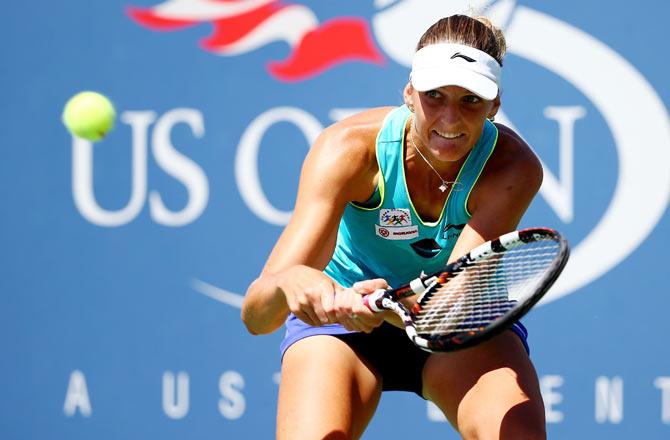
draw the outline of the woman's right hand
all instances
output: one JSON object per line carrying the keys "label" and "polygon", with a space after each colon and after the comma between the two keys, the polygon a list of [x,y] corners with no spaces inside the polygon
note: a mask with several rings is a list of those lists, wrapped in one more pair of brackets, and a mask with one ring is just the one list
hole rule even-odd
{"label": "woman's right hand", "polygon": [[277,287],[283,292],[290,311],[299,319],[312,326],[318,326],[338,322],[334,309],[336,294],[344,289],[321,271],[304,265],[296,265],[275,274]]}
{"label": "woman's right hand", "polygon": [[308,266],[297,265],[276,274],[276,284],[283,293],[290,311],[299,319],[312,326],[319,326],[331,323],[341,323],[347,330],[354,331],[370,332],[384,321],[385,314],[373,313],[362,301],[363,296],[381,288],[389,288],[384,279],[367,280],[356,283],[352,288],[346,289],[342,287],[322,272]]}

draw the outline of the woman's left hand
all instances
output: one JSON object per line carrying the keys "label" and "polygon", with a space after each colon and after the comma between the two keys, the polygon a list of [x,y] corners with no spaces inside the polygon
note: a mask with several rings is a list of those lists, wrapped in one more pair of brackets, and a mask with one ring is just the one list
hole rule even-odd
{"label": "woman's left hand", "polygon": [[336,294],[333,311],[339,323],[343,325],[347,330],[369,333],[376,328],[381,325],[384,320],[385,314],[372,312],[363,302],[363,296],[371,293],[378,289],[386,289],[390,286],[384,279],[373,279],[357,282],[350,288],[342,290]]}

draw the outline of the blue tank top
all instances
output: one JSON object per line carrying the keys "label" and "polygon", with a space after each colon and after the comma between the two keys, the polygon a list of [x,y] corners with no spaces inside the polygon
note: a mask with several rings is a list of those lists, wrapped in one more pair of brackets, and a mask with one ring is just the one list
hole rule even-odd
{"label": "blue tank top", "polygon": [[468,198],[496,144],[497,138],[497,128],[487,120],[482,134],[461,168],[446,200],[439,218],[433,222],[424,221],[415,210],[406,185],[404,161],[404,145],[405,129],[410,113],[406,105],[390,111],[385,120],[376,140],[376,153],[381,175],[377,193],[364,205],[350,204],[346,207],[340,223],[334,255],[325,270],[326,274],[345,287],[349,287],[356,281],[375,278],[384,278],[394,288],[420,275],[422,271],[429,273],[437,271],[446,264],[461,232],[471,216],[467,208]]}
{"label": "blue tank top", "polygon": [[[496,144],[498,135],[497,127],[486,121],[481,137],[470,152],[460,171],[444,205],[440,217],[434,222],[424,222],[417,213],[409,196],[405,179],[404,162],[404,140],[407,121],[411,113],[405,105],[392,110],[386,117],[376,139],[376,154],[381,176],[375,194],[363,205],[348,203],[340,223],[334,253],[324,272],[343,287],[351,287],[355,282],[368,279],[383,278],[393,287],[397,287],[419,276],[421,272],[430,273],[440,270],[447,262],[461,232],[471,216],[467,209],[468,198]],[[339,324],[331,324],[313,328],[290,314],[286,322],[286,334],[280,348],[282,355],[292,343],[305,337],[320,334],[341,334],[349,332]]]}

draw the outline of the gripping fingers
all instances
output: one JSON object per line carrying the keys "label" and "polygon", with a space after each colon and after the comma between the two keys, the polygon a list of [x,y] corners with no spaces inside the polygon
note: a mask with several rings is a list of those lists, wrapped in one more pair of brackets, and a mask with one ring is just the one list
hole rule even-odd
{"label": "gripping fingers", "polygon": [[356,294],[352,307],[353,315],[355,316],[354,320],[354,324],[358,330],[368,333],[378,327],[383,321],[383,315],[372,312],[364,303],[364,297]]}
{"label": "gripping fingers", "polygon": [[382,289],[387,289],[390,287],[386,281],[387,280],[381,279],[375,279],[360,281],[355,283],[351,288],[360,294],[369,294],[377,290]]}
{"label": "gripping fingers", "polygon": [[289,305],[291,311],[302,321],[312,326],[321,326],[321,321],[315,309],[314,304],[310,299],[308,295],[303,294],[296,297]]}
{"label": "gripping fingers", "polygon": [[348,330],[352,331],[356,331],[368,333],[372,331],[376,327],[371,325],[366,321],[364,317],[355,313],[353,313],[341,321],[341,324]]}
{"label": "gripping fingers", "polygon": [[322,324],[333,323],[337,322],[337,317],[335,311],[335,300],[336,292],[327,291],[323,291],[321,295],[321,303],[323,310],[323,316],[321,316],[321,320]]}
{"label": "gripping fingers", "polygon": [[343,325],[347,330],[354,331],[360,331],[356,322],[357,318],[352,308],[355,293],[354,293],[352,289],[344,289],[337,293],[334,299],[334,312],[336,319],[336,321]]}
{"label": "gripping fingers", "polygon": [[314,312],[310,307],[304,307],[293,312],[299,319],[308,324],[312,326],[319,326],[320,322],[318,318]]}
{"label": "gripping fingers", "polygon": [[376,288],[381,288],[387,286],[387,283],[382,279],[364,281],[357,283],[351,288],[339,291],[335,297],[335,312],[337,319],[347,330],[354,331],[359,331],[369,333],[383,322],[383,316],[372,313],[369,308],[365,306],[362,295],[372,292]]}
{"label": "gripping fingers", "polygon": [[356,319],[352,319],[355,330],[367,333],[369,333],[377,327],[369,324],[365,321],[359,317],[354,318]]}

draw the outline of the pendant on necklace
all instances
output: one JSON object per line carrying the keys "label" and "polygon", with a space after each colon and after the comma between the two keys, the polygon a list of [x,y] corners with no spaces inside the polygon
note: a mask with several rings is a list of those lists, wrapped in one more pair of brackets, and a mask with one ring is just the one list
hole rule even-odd
{"label": "pendant on necklace", "polygon": [[444,181],[439,187],[438,189],[442,192],[444,193],[447,189],[447,185]]}

